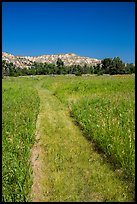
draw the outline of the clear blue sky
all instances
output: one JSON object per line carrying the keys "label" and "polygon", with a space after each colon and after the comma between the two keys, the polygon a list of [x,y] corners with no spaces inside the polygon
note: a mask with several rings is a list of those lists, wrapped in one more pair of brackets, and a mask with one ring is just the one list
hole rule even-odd
{"label": "clear blue sky", "polygon": [[80,55],[99,59],[103,59],[107,57],[112,57],[118,56],[125,62],[130,63],[135,61],[135,3],[127,2],[62,2],[2,2],[2,50],[9,53],[16,55],[36,56],[45,54],[74,53]]}

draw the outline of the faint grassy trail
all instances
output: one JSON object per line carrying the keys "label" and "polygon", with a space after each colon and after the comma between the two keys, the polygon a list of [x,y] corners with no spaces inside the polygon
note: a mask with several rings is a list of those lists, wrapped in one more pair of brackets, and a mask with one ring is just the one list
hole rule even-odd
{"label": "faint grassy trail", "polygon": [[132,196],[127,193],[126,185],[121,182],[116,176],[116,174],[110,167],[94,149],[92,143],[85,138],[80,130],[73,122],[68,110],[49,90],[43,89],[39,86],[37,87],[40,99],[40,110],[37,122],[37,126],[36,141],[32,151],[33,184],[31,193],[33,202],[39,202],[46,201],[44,202],[61,201],[96,201],[132,201]]}

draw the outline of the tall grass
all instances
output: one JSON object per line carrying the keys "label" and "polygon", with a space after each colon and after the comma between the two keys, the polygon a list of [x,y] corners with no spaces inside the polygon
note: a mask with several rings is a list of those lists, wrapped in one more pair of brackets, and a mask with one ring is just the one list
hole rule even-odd
{"label": "tall grass", "polygon": [[3,79],[2,84],[2,198],[3,202],[23,202],[27,201],[27,197],[31,187],[32,183],[32,179],[31,177],[32,171],[30,163],[30,151],[34,142],[34,139],[36,120],[39,107],[39,99],[37,93],[34,89],[31,83],[26,79],[17,79],[11,78],[9,79]]}
{"label": "tall grass", "polygon": [[118,75],[116,76],[84,76],[80,77],[72,76],[63,76],[49,77],[41,76],[34,78],[27,77],[23,78],[15,78],[3,79],[2,86],[2,196],[4,202],[13,202],[28,201],[28,196],[32,183],[32,171],[30,163],[30,151],[34,142],[34,138],[37,114],[39,109],[39,98],[35,86],[37,82],[42,84],[42,87],[47,88],[65,104],[68,106],[74,118],[82,128],[87,138],[92,140],[109,156],[120,165],[127,175],[131,175],[131,177],[134,181],[135,175],[135,94],[134,86],[135,84],[134,75]]}
{"label": "tall grass", "polygon": [[130,173],[134,179],[135,173],[135,141],[134,128],[135,124],[134,119],[134,103],[133,96],[127,95],[121,93],[116,95],[111,94],[111,96],[103,96],[92,98],[86,98],[82,100],[78,103],[72,106],[72,112],[74,116],[81,126],[83,127],[87,137],[93,139],[100,148],[108,155],[116,161],[121,164],[122,168],[126,171],[129,177]]}
{"label": "tall grass", "polygon": [[63,102],[68,105],[72,114],[77,121],[80,125],[88,138],[94,140],[97,145],[108,155],[116,162],[122,166],[123,172],[124,170],[129,177],[129,174],[133,180],[135,176],[135,110],[134,79],[134,75],[118,75],[116,76],[93,76],[71,77],[57,77],[52,79],[52,83],[47,83],[43,83],[43,87],[46,87],[52,90],[54,94]]}

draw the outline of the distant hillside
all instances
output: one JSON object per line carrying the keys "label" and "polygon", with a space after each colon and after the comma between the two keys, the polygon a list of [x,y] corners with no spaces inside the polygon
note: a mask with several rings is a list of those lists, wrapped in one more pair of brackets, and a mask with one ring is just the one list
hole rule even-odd
{"label": "distant hillside", "polygon": [[18,67],[22,68],[29,67],[34,63],[32,62],[51,63],[56,64],[58,58],[59,58],[63,61],[65,66],[76,65],[80,65],[82,66],[86,64],[87,65],[96,65],[101,63],[101,60],[96,59],[87,57],[83,57],[75,54],[74,53],[62,54],[45,55],[32,57],[33,56],[15,56],[11,54],[4,52],[2,52],[2,60],[6,60],[7,62],[11,62]]}

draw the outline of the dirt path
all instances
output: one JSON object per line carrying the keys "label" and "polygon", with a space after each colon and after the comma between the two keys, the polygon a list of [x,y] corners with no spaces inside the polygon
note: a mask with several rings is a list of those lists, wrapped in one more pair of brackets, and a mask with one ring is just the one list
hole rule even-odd
{"label": "dirt path", "polygon": [[40,111],[37,122],[37,127],[36,142],[32,150],[32,164],[33,172],[32,201],[35,202],[39,202],[46,201],[44,202],[61,201],[96,201],[133,201],[127,193],[126,186],[116,177],[116,173],[111,169],[109,165],[105,163],[100,154],[95,151],[91,143],[84,137],[79,129],[73,122],[69,115],[68,109],[61,104],[61,102],[49,91],[39,87],[38,89],[40,100]]}

